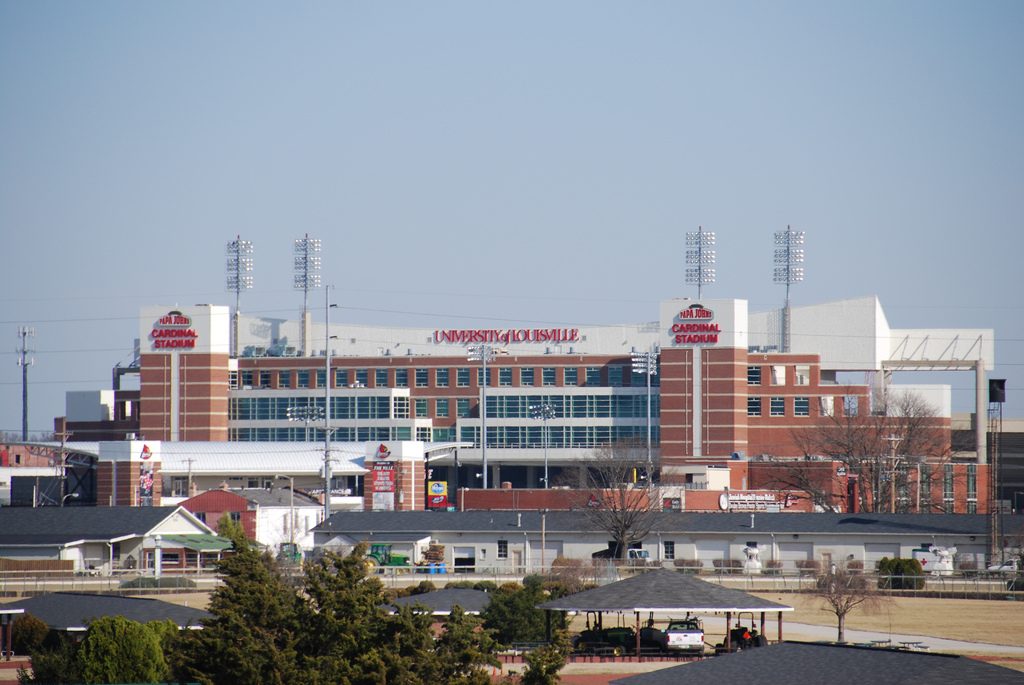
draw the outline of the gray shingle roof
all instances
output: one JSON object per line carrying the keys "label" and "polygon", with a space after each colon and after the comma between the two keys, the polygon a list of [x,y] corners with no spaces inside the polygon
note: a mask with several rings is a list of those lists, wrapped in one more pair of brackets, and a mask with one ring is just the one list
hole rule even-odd
{"label": "gray shingle roof", "polygon": [[540,604],[538,608],[565,611],[631,611],[676,613],[680,612],[767,611],[793,611],[792,607],[762,599],[739,590],[724,587],[670,570],[658,570],[640,574],[623,580]]}
{"label": "gray shingle roof", "polygon": [[[750,513],[707,513],[661,512],[651,533],[746,533],[751,531],[793,534],[812,533],[872,535],[897,534],[927,536],[943,534],[985,536],[987,528],[987,517],[983,515],[949,514],[844,514],[822,513],[756,513],[752,529]],[[513,512],[508,511],[429,512],[414,511],[410,512],[339,512],[316,528],[316,532],[361,533],[368,535],[383,532],[483,532],[520,531],[539,532],[541,528],[541,513],[534,511]],[[545,524],[548,534],[555,534],[593,531],[593,525],[582,512],[574,511],[547,512]]]}
{"label": "gray shingle roof", "polygon": [[173,620],[178,627],[196,626],[211,615],[204,610],[178,605],[155,599],[89,594],[63,593],[50,593],[14,602],[7,605],[12,608],[23,608],[25,612],[38,618],[54,629],[63,630],[86,627],[91,619],[109,616],[122,616],[133,621],[144,622],[156,620]]}
{"label": "gray shingle roof", "polygon": [[174,513],[178,507],[137,507],[120,506],[112,507],[0,507],[0,545],[54,545],[86,539],[91,540],[105,540],[145,534]]}
{"label": "gray shingle roof", "polygon": [[814,643],[788,642],[767,647],[747,650],[692,663],[614,680],[611,685],[674,685],[678,683],[720,685],[727,683],[755,682],[759,685],[791,685],[795,682],[835,685],[905,685],[909,683],[944,683],[962,685],[1005,685],[1024,683],[1024,673],[960,656]]}
{"label": "gray shingle roof", "polygon": [[483,591],[466,588],[448,588],[420,594],[397,598],[392,603],[395,607],[420,605],[427,608],[432,614],[449,615],[453,606],[458,605],[465,613],[479,614],[489,605],[491,598],[489,594]]}

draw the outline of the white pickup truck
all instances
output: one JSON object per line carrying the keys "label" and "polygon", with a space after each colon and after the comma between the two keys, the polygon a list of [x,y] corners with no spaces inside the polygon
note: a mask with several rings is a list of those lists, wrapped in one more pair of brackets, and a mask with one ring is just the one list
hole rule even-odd
{"label": "white pickup truck", "polygon": [[665,631],[667,639],[666,650],[676,652],[687,652],[702,654],[704,650],[704,632],[700,620],[696,618],[671,619]]}

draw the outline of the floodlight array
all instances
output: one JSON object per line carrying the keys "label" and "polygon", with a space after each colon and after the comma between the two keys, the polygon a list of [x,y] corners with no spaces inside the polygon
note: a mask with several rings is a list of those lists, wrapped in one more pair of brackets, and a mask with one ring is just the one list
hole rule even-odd
{"label": "floodlight array", "polygon": [[307,291],[321,287],[321,278],[320,273],[322,265],[322,259],[319,255],[322,248],[321,239],[311,238],[307,235],[294,241],[294,285],[296,289]]}
{"label": "floodlight array", "polygon": [[798,265],[803,264],[805,257],[805,251],[799,246],[804,244],[805,232],[801,231],[794,231],[787,227],[786,231],[776,231],[774,236],[776,247],[774,254],[774,283],[789,285],[804,281],[804,268]]}
{"label": "floodlight array", "polygon": [[703,231],[702,227],[698,227],[698,231],[686,233],[686,240],[687,248],[686,255],[686,263],[690,268],[685,269],[685,279],[687,284],[698,286],[698,299],[700,298],[702,286],[716,282],[716,276],[716,251],[710,248],[716,244],[716,233],[709,231]]}
{"label": "floodlight array", "polygon": [[253,270],[253,243],[247,240],[243,240],[239,237],[227,243],[226,250],[227,255],[226,266],[226,289],[237,294],[243,290],[251,289],[253,285],[253,278],[251,274]]}
{"label": "floodlight array", "polygon": [[657,368],[658,352],[632,352],[632,373],[653,375],[657,375]]}

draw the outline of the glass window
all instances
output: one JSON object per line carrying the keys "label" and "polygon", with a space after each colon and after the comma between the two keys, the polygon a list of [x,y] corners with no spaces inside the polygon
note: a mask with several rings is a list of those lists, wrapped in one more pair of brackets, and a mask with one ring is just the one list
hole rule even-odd
{"label": "glass window", "polygon": [[810,385],[810,365],[796,365],[795,370],[795,385]]}
{"label": "glass window", "polygon": [[326,387],[326,382],[327,374],[326,370],[321,369],[316,372],[316,381],[317,387],[322,388]]}
{"label": "glass window", "polygon": [[435,413],[437,417],[441,418],[445,418],[449,416],[449,399],[437,399],[435,403]]}
{"label": "glass window", "polygon": [[375,369],[374,373],[375,379],[375,387],[388,387],[388,369]]}
{"label": "glass window", "polygon": [[770,416],[785,416],[785,398],[781,397],[771,397],[770,402]]}
{"label": "glass window", "polygon": [[664,541],[663,545],[664,551],[663,549],[664,559],[667,560],[671,560],[675,559],[675,546],[674,541]]}
{"label": "glass window", "polygon": [[465,367],[461,367],[457,369],[456,387],[469,387],[470,381],[470,369]]}
{"label": "glass window", "polygon": [[747,379],[748,385],[761,385],[762,381],[762,371],[760,366],[748,366],[747,372],[748,376]]}
{"label": "glass window", "polygon": [[[486,385],[489,387],[493,384],[493,380],[494,370],[492,367],[487,367],[487,381]],[[477,377],[477,382],[478,386],[483,384],[483,368],[478,368],[476,373]]]}
{"label": "glass window", "polygon": [[271,371],[259,371],[259,386],[262,388],[271,388]]}
{"label": "glass window", "polygon": [[601,386],[601,371],[600,367],[587,367],[585,371],[585,385],[590,386]]}
{"label": "glass window", "polygon": [[415,417],[424,417],[428,416],[428,403],[427,399],[423,399],[417,398],[415,401]]}
{"label": "glass window", "polygon": [[819,398],[819,411],[820,415],[830,417],[834,415],[834,398],[831,396],[824,396]]}
{"label": "glass window", "polygon": [[554,386],[556,383],[556,369],[552,367],[544,367],[542,370],[542,386]]}
{"label": "glass window", "polygon": [[575,367],[566,367],[564,370],[564,386],[574,386],[578,384],[578,369]]}
{"label": "glass window", "polygon": [[499,386],[512,386],[512,367],[503,367],[499,369]]}
{"label": "glass window", "polygon": [[426,442],[430,441],[431,437],[431,427],[416,427],[416,440]]}
{"label": "glass window", "polygon": [[794,397],[794,416],[809,416],[809,397]]}
{"label": "glass window", "polygon": [[448,387],[449,383],[449,368],[439,368],[435,370],[436,384],[437,387]]}
{"label": "glass window", "polygon": [[394,418],[398,419],[409,418],[410,406],[410,402],[408,397],[393,397],[394,407]]}
{"label": "glass window", "polygon": [[335,369],[334,372],[335,379],[334,382],[336,387],[345,387],[349,385],[348,377],[349,379],[349,374],[347,369]]}
{"label": "glass window", "polygon": [[497,558],[502,559],[508,559],[508,540],[497,540]]}
{"label": "glass window", "polygon": [[771,381],[772,385],[785,385],[785,365],[771,365]]}
{"label": "glass window", "polygon": [[748,397],[747,416],[762,416],[762,402],[761,397]]}
{"label": "glass window", "polygon": [[241,384],[244,389],[251,388],[254,384],[254,379],[255,375],[252,370],[245,370],[241,372]]}
{"label": "glass window", "polygon": [[977,468],[976,464],[967,464],[967,500],[977,500]]}
{"label": "glass window", "polygon": [[355,372],[355,385],[358,387],[368,387],[368,375],[369,373],[367,369],[356,369]]}
{"label": "glass window", "polygon": [[520,369],[520,386],[534,386],[534,369],[531,367],[524,367]]}
{"label": "glass window", "polygon": [[856,396],[846,396],[843,398],[844,410],[844,416],[849,417],[857,416],[859,413],[859,398]]}
{"label": "glass window", "polygon": [[309,370],[299,370],[297,373],[297,388],[308,388],[310,384],[310,374]]}
{"label": "glass window", "polygon": [[395,387],[409,387],[409,369],[395,369]]}
{"label": "glass window", "polygon": [[278,372],[278,388],[291,388],[291,372],[287,370],[283,370]]}
{"label": "glass window", "polygon": [[467,398],[458,398],[456,401],[456,412],[458,417],[470,417],[470,400]]}
{"label": "glass window", "polygon": [[608,366],[608,387],[622,387],[623,383],[623,366]]}
{"label": "glass window", "polygon": [[237,370],[232,370],[234,371],[229,371],[229,389],[236,389],[240,386],[238,382],[239,378]]}
{"label": "glass window", "polygon": [[416,387],[428,387],[429,383],[429,370],[424,368],[419,368],[415,370],[415,383]]}

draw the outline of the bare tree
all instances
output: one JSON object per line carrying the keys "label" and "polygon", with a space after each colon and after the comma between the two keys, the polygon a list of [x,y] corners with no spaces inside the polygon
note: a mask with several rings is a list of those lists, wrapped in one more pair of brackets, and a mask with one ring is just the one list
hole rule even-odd
{"label": "bare tree", "polygon": [[847,614],[858,608],[869,613],[879,610],[884,598],[878,593],[874,582],[866,576],[849,572],[846,568],[834,566],[817,579],[816,592],[824,607],[837,616],[837,642],[845,642],[845,625]]}
{"label": "bare tree", "polygon": [[[868,512],[930,510],[934,506],[930,495],[933,483],[944,476],[940,467],[950,459],[950,435],[934,408],[914,392],[891,392],[869,412],[847,412],[842,409],[822,418],[816,427],[792,432],[793,440],[808,459],[818,456],[840,463],[849,476],[858,478],[858,510]],[[837,485],[834,469],[828,468],[828,475],[802,461],[780,462],[773,485],[802,491],[820,508],[836,512],[845,495]],[[920,488],[918,493],[911,493],[913,487]]]}
{"label": "bare tree", "polygon": [[650,532],[660,513],[656,496],[638,476],[648,468],[646,450],[638,443],[620,442],[597,449],[587,468],[587,488],[590,492],[588,501],[583,511],[590,524],[596,528],[607,532],[614,542],[616,555],[620,558],[627,558],[630,546],[643,540]]}

